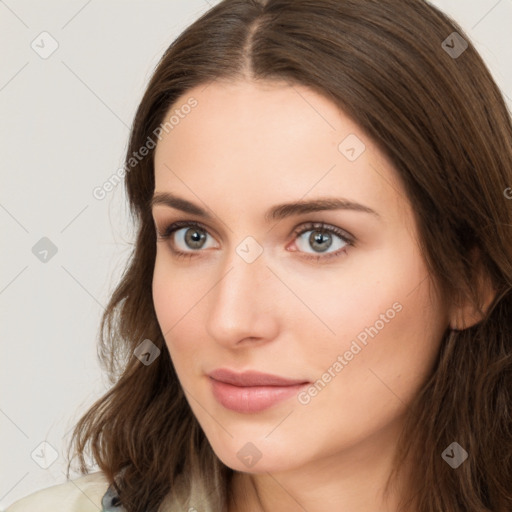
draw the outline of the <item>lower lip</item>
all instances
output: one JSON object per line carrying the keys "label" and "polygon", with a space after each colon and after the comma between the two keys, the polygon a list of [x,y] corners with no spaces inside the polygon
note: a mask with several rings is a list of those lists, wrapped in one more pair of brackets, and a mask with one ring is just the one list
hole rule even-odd
{"label": "lower lip", "polygon": [[266,409],[279,402],[287,399],[298,394],[302,388],[306,387],[310,383],[286,386],[251,386],[243,387],[232,385],[222,382],[210,378],[212,385],[213,394],[217,401],[226,408],[241,413],[255,413]]}

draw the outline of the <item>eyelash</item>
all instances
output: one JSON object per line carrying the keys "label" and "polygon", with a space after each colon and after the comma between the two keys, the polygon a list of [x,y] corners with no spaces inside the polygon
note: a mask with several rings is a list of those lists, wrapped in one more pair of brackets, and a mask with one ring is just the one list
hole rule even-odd
{"label": "eyelash", "polygon": [[[293,235],[297,238],[306,232],[311,231],[321,231],[337,235],[346,245],[335,252],[317,256],[308,254],[301,256],[308,260],[315,260],[316,262],[330,258],[339,257],[346,254],[349,247],[355,246],[355,238],[351,235],[337,227],[320,222],[316,223],[309,222],[301,225],[300,227],[294,230]],[[164,241],[170,239],[173,233],[179,229],[188,227],[197,228],[208,233],[207,229],[199,223],[194,221],[177,221],[167,226],[162,233],[157,231],[158,239]],[[190,259],[195,256],[201,250],[195,251],[185,252],[177,250],[171,247],[171,250],[177,258],[184,259]]]}

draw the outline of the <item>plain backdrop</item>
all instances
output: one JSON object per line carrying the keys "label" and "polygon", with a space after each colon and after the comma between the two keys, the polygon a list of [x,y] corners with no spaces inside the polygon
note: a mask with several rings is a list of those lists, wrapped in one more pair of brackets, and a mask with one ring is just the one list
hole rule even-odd
{"label": "plain backdrop", "polygon": [[[0,275],[0,338],[2,343],[0,413],[1,445],[0,510],[33,491],[65,481],[66,451],[70,430],[89,405],[107,390],[107,382],[98,365],[96,347],[100,317],[128,257],[134,237],[121,184],[99,201],[92,193],[123,165],[130,125],[146,85],[159,58],[180,32],[217,2],[202,0],[44,0],[0,0],[0,164],[1,174],[0,201],[1,254]],[[432,3],[454,18],[467,33],[483,57],[512,109],[512,0],[436,0]]]}

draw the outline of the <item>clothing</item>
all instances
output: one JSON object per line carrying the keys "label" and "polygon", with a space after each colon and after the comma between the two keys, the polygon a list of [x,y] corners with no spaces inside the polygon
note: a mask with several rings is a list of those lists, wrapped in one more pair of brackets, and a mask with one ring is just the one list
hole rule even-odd
{"label": "clothing", "polygon": [[[99,471],[72,480],[37,491],[17,501],[7,508],[6,512],[122,512],[126,511],[119,503],[118,496],[106,478],[103,472]],[[184,500],[166,499],[162,509],[168,512],[219,512],[220,507],[213,507],[208,504],[208,494],[199,482],[198,484],[192,484],[192,492],[190,497]],[[186,488],[178,481],[175,486]]]}
{"label": "clothing", "polygon": [[115,497],[110,489],[109,493],[109,484],[102,472],[95,472],[72,480],[37,491],[21,499],[9,506],[6,512],[54,512],[58,511],[75,512],[123,512],[123,508],[113,506],[112,501]]}
{"label": "clothing", "polygon": [[101,512],[125,512],[125,510],[120,503],[119,497],[111,484],[102,498],[102,502],[101,503],[102,507]]}

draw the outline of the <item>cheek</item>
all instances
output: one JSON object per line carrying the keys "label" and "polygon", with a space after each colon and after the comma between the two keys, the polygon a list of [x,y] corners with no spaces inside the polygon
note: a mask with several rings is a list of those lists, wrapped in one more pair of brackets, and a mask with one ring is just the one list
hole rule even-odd
{"label": "cheek", "polygon": [[183,297],[183,293],[179,294],[178,290],[182,289],[179,282],[179,273],[173,273],[172,276],[167,263],[161,261],[164,258],[157,257],[155,264],[152,286],[153,301],[157,319],[172,358],[174,360],[176,353],[174,340],[180,340],[181,336],[175,336],[180,329],[180,317],[183,317],[183,300],[180,301],[180,296]]}
{"label": "cheek", "polygon": [[169,278],[164,271],[164,267],[160,261],[160,258],[157,256],[154,269],[152,287],[153,303],[157,319],[161,329],[164,334],[171,328],[175,301],[174,292],[174,285],[171,285]]}
{"label": "cheek", "polygon": [[[300,420],[313,431],[329,430],[329,434],[338,439],[363,438],[393,421],[406,411],[407,406],[427,379],[433,368],[444,326],[435,307],[427,306],[429,299],[428,281],[424,281],[412,294],[406,287],[402,293],[392,293],[382,300],[370,302],[372,309],[350,309],[337,324],[337,341],[309,351],[307,361],[314,377],[313,383],[300,398],[299,402],[304,405],[299,410]],[[381,312],[385,315],[383,320],[379,317]],[[374,307],[377,301],[382,307]]]}
{"label": "cheek", "polygon": [[[315,309],[321,312],[321,318],[336,334],[325,336],[314,336],[313,321],[305,317],[296,328],[301,333],[309,332],[315,340],[314,346],[308,346],[303,355],[320,379],[337,381],[341,394],[370,399],[391,393],[386,386],[395,386],[407,394],[417,388],[430,371],[448,321],[447,315],[434,291],[425,266],[414,244],[396,245],[386,253],[382,252],[373,258],[360,259],[326,286],[322,286],[312,299]],[[302,333],[302,340],[309,336]]]}
{"label": "cheek", "polygon": [[421,310],[423,290],[415,296],[401,297],[400,303],[403,308],[388,322],[368,324],[365,329],[365,343],[358,343],[361,349],[344,368],[337,387],[333,389],[335,402],[342,404],[345,411],[350,411],[354,418],[364,416],[377,425],[390,420],[405,410],[407,406],[423,385],[433,369],[442,334],[442,324],[435,324],[435,317]]}
{"label": "cheek", "polygon": [[[154,307],[158,323],[162,332],[172,360],[177,371],[181,374],[180,369],[188,361],[197,356],[201,349],[200,344],[204,337],[200,331],[205,319],[200,318],[201,310],[198,306],[207,291],[208,287],[200,286],[201,279],[191,280],[191,276],[185,272],[176,270],[166,258],[165,254],[161,258],[157,255],[153,276],[152,289]],[[197,286],[190,283],[198,283]]]}
{"label": "cheek", "polygon": [[193,277],[187,272],[177,268],[172,262],[164,247],[160,247],[157,252],[153,276],[152,289],[154,307],[161,329],[164,334],[172,329],[172,333],[182,324],[188,322],[189,315],[193,313],[193,306],[198,303],[205,292],[200,285],[202,280],[198,278],[196,272]]}

